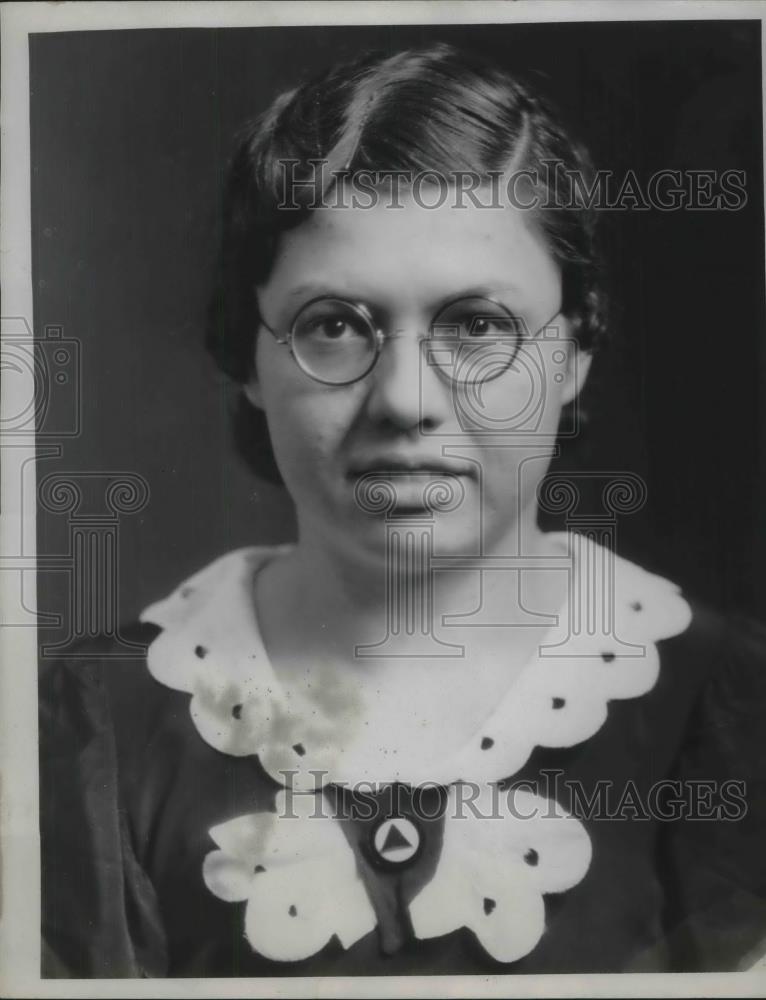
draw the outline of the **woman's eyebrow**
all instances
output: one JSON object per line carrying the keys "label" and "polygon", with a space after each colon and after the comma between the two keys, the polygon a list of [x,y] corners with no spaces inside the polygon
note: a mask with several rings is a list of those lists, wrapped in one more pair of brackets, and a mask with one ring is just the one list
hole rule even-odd
{"label": "woman's eyebrow", "polygon": [[483,283],[479,285],[473,285],[455,290],[455,292],[451,294],[450,298],[492,297],[511,292],[516,293],[520,290],[519,286],[505,280],[501,282],[495,283]]}
{"label": "woman's eyebrow", "polygon": [[[502,282],[492,283],[473,284],[466,287],[455,287],[439,297],[435,302],[436,303],[462,298],[495,296],[506,293],[517,293],[520,287],[504,279]],[[338,288],[329,282],[312,282],[300,284],[286,293],[288,298],[292,299],[307,295],[326,295],[336,297],[348,297],[364,299],[366,294],[354,294],[347,289],[343,290]]]}
{"label": "woman's eyebrow", "polygon": [[299,285],[287,292],[287,297],[293,299],[307,294],[316,295],[326,295],[334,297],[347,297],[349,293],[340,291],[328,282],[313,282]]}

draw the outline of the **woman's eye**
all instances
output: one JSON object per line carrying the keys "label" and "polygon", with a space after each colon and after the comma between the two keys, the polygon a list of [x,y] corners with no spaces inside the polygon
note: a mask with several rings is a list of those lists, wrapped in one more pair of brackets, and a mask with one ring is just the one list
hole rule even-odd
{"label": "woman's eye", "polygon": [[437,337],[457,337],[462,340],[494,340],[517,339],[520,332],[520,321],[504,307],[490,300],[478,298],[453,303],[444,308],[434,320],[432,332]]}
{"label": "woman's eye", "polygon": [[367,331],[362,318],[340,312],[329,313],[306,317],[301,325],[305,334],[316,340],[335,341],[348,340],[366,336]]}
{"label": "woman's eye", "polygon": [[469,335],[475,337],[483,337],[494,332],[494,327],[491,321],[483,318],[478,318],[469,328]]}
{"label": "woman's eye", "polygon": [[475,338],[494,337],[505,337],[516,336],[518,332],[518,324],[512,317],[474,317],[464,323],[464,331],[467,336]]}
{"label": "woman's eye", "polygon": [[311,323],[307,331],[308,335],[317,340],[338,341],[352,339],[363,335],[362,331],[358,329],[357,325],[344,318],[336,317],[327,317],[329,318],[318,319]]}
{"label": "woman's eye", "polygon": [[341,319],[327,319],[320,323],[317,332],[329,339],[340,339],[345,335],[353,332],[349,324],[345,321]]}

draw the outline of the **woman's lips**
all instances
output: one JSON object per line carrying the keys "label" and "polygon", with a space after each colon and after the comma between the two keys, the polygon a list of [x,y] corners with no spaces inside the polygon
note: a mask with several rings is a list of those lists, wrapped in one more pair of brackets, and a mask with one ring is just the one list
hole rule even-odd
{"label": "woman's lips", "polygon": [[475,477],[475,471],[468,465],[453,463],[402,462],[396,461],[368,463],[351,467],[350,479],[355,483],[354,490],[356,501],[362,510],[371,514],[415,512],[431,514],[450,511],[460,506],[465,496],[463,480],[470,476]]}
{"label": "woman's lips", "polygon": [[417,460],[387,459],[383,458],[356,464],[352,463],[349,468],[349,473],[351,477],[374,476],[387,477],[428,476],[432,477],[449,476],[462,476],[475,477],[475,469],[470,464],[454,463],[446,463],[429,460]]}

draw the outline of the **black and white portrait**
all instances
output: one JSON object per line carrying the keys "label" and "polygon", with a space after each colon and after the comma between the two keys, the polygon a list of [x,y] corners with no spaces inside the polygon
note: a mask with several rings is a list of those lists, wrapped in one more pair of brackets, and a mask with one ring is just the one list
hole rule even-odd
{"label": "black and white portrait", "polygon": [[126,23],[68,21],[65,4],[52,28],[36,20],[22,40],[28,75],[4,107],[4,158],[3,199],[18,245],[4,240],[3,379],[4,508],[14,523],[3,544],[4,690],[21,699],[8,715],[6,842],[23,814],[26,858],[5,880],[33,908],[25,939],[39,996],[56,980],[236,980],[245,992],[265,980],[306,979],[305,996],[333,977],[457,977],[455,989],[528,989],[517,976],[729,972],[740,996],[762,989],[766,938],[766,467],[764,463],[764,257],[761,5],[664,6],[664,20],[608,3],[590,20],[569,4],[488,8],[348,4],[345,12],[320,4],[235,5],[231,21],[183,4],[154,21],[161,4],[112,5]]}

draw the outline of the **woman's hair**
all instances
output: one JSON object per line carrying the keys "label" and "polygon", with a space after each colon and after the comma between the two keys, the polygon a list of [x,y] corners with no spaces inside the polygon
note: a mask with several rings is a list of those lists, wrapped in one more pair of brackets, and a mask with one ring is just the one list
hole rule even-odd
{"label": "woman's hair", "polygon": [[[240,383],[253,375],[255,336],[259,323],[255,286],[268,278],[280,235],[304,221],[317,194],[308,183],[286,191],[286,177],[299,181],[317,177],[316,161],[326,161],[325,177],[341,170],[352,176],[358,171],[432,172],[447,178],[461,172],[480,177],[512,171],[531,171],[538,204],[533,214],[551,254],[562,270],[563,309],[581,348],[591,351],[604,334],[605,312],[595,237],[595,211],[583,199],[593,172],[589,157],[570,137],[547,103],[513,76],[481,55],[463,52],[443,43],[391,55],[372,54],[333,68],[277,98],[263,115],[244,129],[231,163],[225,196],[220,271],[209,314],[206,345],[220,368]],[[243,408],[238,423],[239,444],[247,450],[259,450],[268,463],[268,447],[258,445],[245,426]],[[581,181],[565,185],[563,200],[550,181],[565,175]],[[284,208],[286,200],[299,208]]]}

